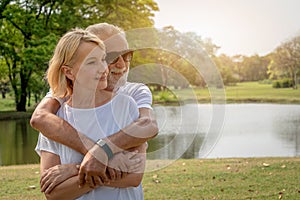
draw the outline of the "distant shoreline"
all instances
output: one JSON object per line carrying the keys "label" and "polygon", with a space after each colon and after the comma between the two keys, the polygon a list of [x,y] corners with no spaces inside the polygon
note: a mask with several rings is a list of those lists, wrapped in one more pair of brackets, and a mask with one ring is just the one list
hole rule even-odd
{"label": "distant shoreline", "polygon": [[[299,100],[281,99],[236,99],[233,100],[229,99],[227,100],[226,100],[225,104],[251,104],[255,103],[260,104],[289,104],[300,105],[300,101]],[[33,112],[33,110],[29,110],[31,111],[22,112],[14,111],[0,111],[0,120],[7,120],[26,119],[30,119]],[[195,103],[195,100],[190,100],[192,101],[187,100],[183,102],[179,102],[174,100],[175,101],[155,101],[153,102],[153,106],[159,105],[166,106],[178,106],[191,103]],[[211,102],[210,100],[200,99],[198,99],[197,102],[199,104],[210,104]]]}

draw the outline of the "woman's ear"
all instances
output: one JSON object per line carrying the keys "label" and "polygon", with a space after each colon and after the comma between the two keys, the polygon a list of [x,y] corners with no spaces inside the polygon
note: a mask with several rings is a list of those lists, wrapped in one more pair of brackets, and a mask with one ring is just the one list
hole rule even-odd
{"label": "woman's ear", "polygon": [[68,79],[72,80],[73,82],[74,80],[74,76],[72,70],[73,69],[67,66],[62,66],[61,71],[62,69],[62,71]]}

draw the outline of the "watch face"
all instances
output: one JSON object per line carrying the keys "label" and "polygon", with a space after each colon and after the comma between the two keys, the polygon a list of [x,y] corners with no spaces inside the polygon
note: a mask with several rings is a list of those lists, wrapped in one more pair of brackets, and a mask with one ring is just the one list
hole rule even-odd
{"label": "watch face", "polygon": [[103,140],[100,140],[97,142],[100,146],[103,146],[107,143]]}

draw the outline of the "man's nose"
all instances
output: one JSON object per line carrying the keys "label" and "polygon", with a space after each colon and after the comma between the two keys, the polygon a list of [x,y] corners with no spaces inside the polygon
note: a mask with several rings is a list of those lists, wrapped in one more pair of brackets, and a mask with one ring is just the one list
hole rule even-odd
{"label": "man's nose", "polygon": [[117,68],[124,68],[126,63],[125,62],[122,56],[120,55],[118,58],[118,59],[115,65]]}

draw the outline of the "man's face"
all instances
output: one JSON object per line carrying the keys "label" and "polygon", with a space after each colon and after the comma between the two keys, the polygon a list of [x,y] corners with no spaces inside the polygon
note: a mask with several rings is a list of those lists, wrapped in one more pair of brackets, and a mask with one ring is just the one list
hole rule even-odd
{"label": "man's face", "polygon": [[127,52],[128,48],[128,44],[124,35],[119,34],[111,37],[104,41],[106,48],[107,53],[107,57],[110,57],[110,59],[107,64],[108,64],[109,74],[107,78],[108,82],[108,86],[107,86],[106,90],[112,91],[117,89],[121,86],[124,85],[127,80],[127,76],[131,59],[128,58],[133,55],[131,54],[123,54],[125,53],[129,53]]}

